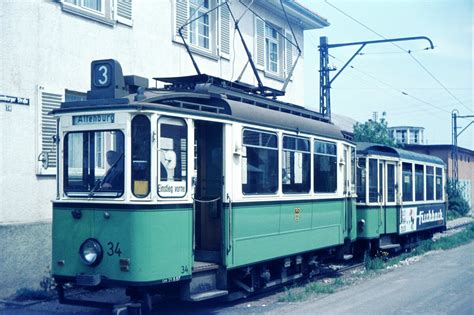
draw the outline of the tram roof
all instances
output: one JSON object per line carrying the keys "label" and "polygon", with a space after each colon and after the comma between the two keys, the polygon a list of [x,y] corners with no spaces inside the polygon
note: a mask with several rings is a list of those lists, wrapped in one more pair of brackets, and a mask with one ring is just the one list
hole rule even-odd
{"label": "tram roof", "polygon": [[193,90],[176,90],[156,89],[146,90],[139,98],[137,94],[131,94],[127,97],[115,99],[97,99],[84,101],[63,103],[60,109],[54,110],[52,114],[104,110],[120,110],[127,109],[158,110],[166,112],[170,112],[237,121],[263,127],[276,128],[331,138],[337,140],[345,140],[344,136],[340,129],[329,121],[319,113],[307,109],[303,107],[252,95],[247,95],[230,90],[217,88],[211,85],[202,85]]}
{"label": "tram roof", "polygon": [[408,160],[412,160],[420,162],[432,163],[437,164],[444,165],[443,160],[437,157],[418,153],[394,147],[386,145],[373,143],[363,142],[357,142],[357,152],[361,154],[369,154],[385,156],[392,156],[397,157]]}

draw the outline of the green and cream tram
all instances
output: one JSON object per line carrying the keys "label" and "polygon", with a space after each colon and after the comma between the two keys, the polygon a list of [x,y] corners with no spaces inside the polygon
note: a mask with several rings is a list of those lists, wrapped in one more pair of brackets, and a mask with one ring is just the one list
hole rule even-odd
{"label": "green and cream tram", "polygon": [[358,158],[357,173],[357,205],[358,239],[369,241],[371,247],[385,249],[396,248],[430,236],[435,232],[445,229],[446,224],[445,173],[445,165],[441,159],[434,157],[384,145],[368,143],[357,143],[357,154]]}
{"label": "green and cream tram", "polygon": [[256,94],[247,86],[204,75],[180,78],[162,79],[168,85],[161,89],[148,89],[147,80],[134,76],[123,76],[120,66],[115,60],[100,60],[92,63],[91,89],[85,101],[64,103],[53,113],[58,120],[58,194],[53,203],[53,244],[52,273],[58,284],[61,302],[102,305],[94,302],[75,301],[64,297],[63,284],[70,283],[87,287],[117,286],[126,288],[131,298],[146,300],[155,292],[177,293],[184,299],[195,301],[231,294],[240,296],[300,277],[309,272],[323,254],[348,247],[356,238],[355,177],[355,145],[345,139],[341,131],[318,113]]}

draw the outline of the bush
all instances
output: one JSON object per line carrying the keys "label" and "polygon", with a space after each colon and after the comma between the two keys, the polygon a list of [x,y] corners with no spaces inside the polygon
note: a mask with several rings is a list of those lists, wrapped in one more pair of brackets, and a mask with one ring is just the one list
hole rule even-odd
{"label": "bush", "polygon": [[464,193],[465,189],[464,185],[461,185],[458,181],[448,180],[446,188],[448,197],[448,210],[456,212],[463,216],[467,215],[470,210],[469,204],[464,197]]}

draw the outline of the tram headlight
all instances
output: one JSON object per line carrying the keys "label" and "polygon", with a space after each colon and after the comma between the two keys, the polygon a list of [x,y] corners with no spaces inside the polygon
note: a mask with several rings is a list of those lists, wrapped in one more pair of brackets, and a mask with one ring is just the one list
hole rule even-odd
{"label": "tram headlight", "polygon": [[79,250],[79,255],[83,263],[89,266],[94,266],[98,265],[101,261],[103,256],[103,252],[102,247],[98,241],[94,239],[88,239],[82,243]]}

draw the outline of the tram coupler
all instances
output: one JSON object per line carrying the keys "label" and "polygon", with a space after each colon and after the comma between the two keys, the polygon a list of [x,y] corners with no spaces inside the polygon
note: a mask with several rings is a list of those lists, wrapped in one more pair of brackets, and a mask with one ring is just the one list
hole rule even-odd
{"label": "tram coupler", "polygon": [[111,310],[115,308],[115,304],[113,303],[96,301],[90,300],[76,299],[70,298],[65,296],[63,284],[62,283],[58,283],[57,287],[58,297],[60,304],[64,304],[82,306],[94,307],[96,308],[111,309]]}

